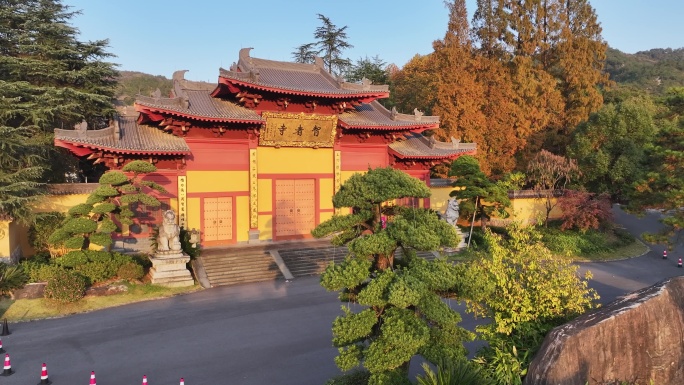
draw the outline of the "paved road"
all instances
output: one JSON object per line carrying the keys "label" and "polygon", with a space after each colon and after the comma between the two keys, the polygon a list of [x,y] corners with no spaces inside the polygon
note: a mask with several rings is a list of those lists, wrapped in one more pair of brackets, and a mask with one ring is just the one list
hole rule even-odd
{"label": "paved road", "polygon": [[[188,385],[230,384],[241,385],[319,385],[339,372],[333,361],[336,351],[331,345],[330,323],[340,312],[335,293],[327,293],[319,286],[317,276],[286,283],[282,281],[216,288],[173,298],[136,304],[58,319],[44,320],[10,325],[11,335],[2,338],[5,349],[10,353],[15,375],[0,378],[0,384],[15,385],[38,384],[41,362],[47,362],[50,378],[55,385],[88,385],[90,371],[95,369],[99,385],[140,384],[143,373],[147,375],[150,385],[177,384],[180,377],[184,377]],[[684,247],[680,245],[672,252],[670,260],[662,260],[662,247],[639,258],[616,262],[584,264],[581,268],[593,270],[595,280],[592,284],[601,294],[604,303],[622,294],[682,273],[673,260],[677,255],[684,255]],[[657,214],[638,221],[618,211],[617,219],[631,231],[639,233],[658,227]],[[473,328],[476,321],[464,315],[463,327]],[[417,365],[412,365],[412,372],[418,372]]]}

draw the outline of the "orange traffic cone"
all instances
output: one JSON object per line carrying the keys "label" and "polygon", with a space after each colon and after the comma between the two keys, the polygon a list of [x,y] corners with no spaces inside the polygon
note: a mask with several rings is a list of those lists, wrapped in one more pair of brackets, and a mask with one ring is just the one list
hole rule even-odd
{"label": "orange traffic cone", "polygon": [[146,375],[143,375],[142,384],[143,385],[147,385],[148,383]]}
{"label": "orange traffic cone", "polygon": [[48,377],[48,373],[47,370],[46,365],[44,362],[42,365],[40,381],[38,384],[39,385],[46,385],[51,384],[51,382]]}
{"label": "orange traffic cone", "polygon": [[2,340],[0,338],[0,354],[3,353],[5,353],[5,349],[4,351],[2,344]]}
{"label": "orange traffic cone", "polygon": [[93,371],[91,371],[90,380],[90,385],[96,385],[96,381],[95,372]]}
{"label": "orange traffic cone", "polygon": [[13,374],[14,372],[11,368],[10,358],[9,354],[7,354],[5,355],[3,371],[2,376],[9,376]]}
{"label": "orange traffic cone", "polygon": [[678,268],[682,268],[682,258],[679,258],[678,261]]}
{"label": "orange traffic cone", "polygon": [[667,257],[667,250],[664,250],[663,253],[663,257],[661,258],[666,259]]}

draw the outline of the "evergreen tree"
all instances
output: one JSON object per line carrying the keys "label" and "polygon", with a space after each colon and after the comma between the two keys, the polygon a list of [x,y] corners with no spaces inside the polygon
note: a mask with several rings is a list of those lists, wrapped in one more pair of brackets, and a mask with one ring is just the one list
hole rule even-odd
{"label": "evergreen tree", "polygon": [[317,52],[314,48],[315,48],[316,43],[307,43],[299,46],[294,49],[296,50],[292,52],[292,57],[295,62],[300,63],[312,64],[314,63]]}
{"label": "evergreen tree", "polygon": [[317,17],[322,22],[321,26],[317,27],[314,36],[317,40],[315,44],[320,48],[317,52],[322,57],[329,73],[343,74],[352,62],[347,58],[343,58],[342,54],[345,49],[353,48],[353,45],[347,42],[346,26],[338,28],[329,18],[319,13]]}
{"label": "evergreen tree", "polygon": [[[135,214],[132,204],[139,203],[152,207],[159,207],[161,203],[153,196],[144,191],[145,188],[166,192],[161,186],[153,182],[142,180],[141,176],[156,171],[156,167],[150,163],[142,161],[133,161],[123,167],[122,171],[109,171],[100,178],[98,188],[90,194],[85,203],[79,204],[71,208],[68,212],[68,216],[59,228],[50,235],[48,242],[52,245],[63,245],[69,249],[80,249],[87,250],[92,243],[107,248],[112,245],[112,232],[120,231],[117,224],[130,225]],[[132,174],[129,178],[124,172]]]}
{"label": "evergreen tree", "polygon": [[[54,171],[65,162],[57,153],[52,142],[52,132],[54,128],[68,128],[84,120],[88,122],[90,127],[100,128],[108,125],[108,121],[114,112],[111,102],[115,90],[117,73],[113,64],[103,61],[113,55],[106,52],[107,41],[82,42],[77,39],[78,31],[68,23],[78,13],[71,10],[59,0],[0,0],[0,100],[13,102],[0,104],[0,124],[4,130],[18,128],[31,138],[31,143],[40,146],[48,163],[55,170],[43,174],[45,180],[63,179],[64,172]],[[11,170],[3,168],[2,173],[11,174]],[[34,175],[28,179],[34,181],[40,180]]]}
{"label": "evergreen tree", "polygon": [[460,204],[461,214],[467,217],[474,215],[471,220],[480,220],[482,228],[486,228],[487,222],[493,216],[506,217],[505,208],[510,206],[510,201],[504,184],[491,181],[482,171],[476,158],[466,155],[458,158],[452,163],[449,175],[458,179],[451,186],[458,188],[450,193],[450,196],[455,197],[461,200]]}
{"label": "evergreen tree", "polygon": [[387,70],[387,64],[378,57],[380,56],[375,56],[371,58],[366,57],[358,59],[355,64],[352,65],[346,75],[346,80],[352,82],[360,82],[364,78],[368,79],[374,84],[384,85],[389,83],[389,74]]}
{"label": "evergreen tree", "polygon": [[[334,208],[351,208],[351,214],[337,215],[321,224],[311,232],[317,238],[332,235],[333,245],[347,245],[350,252],[342,263],[329,265],[321,277],[321,285],[330,291],[340,291],[340,300],[360,304],[363,308],[357,313],[343,306],[344,314],[333,322],[333,344],[340,349],[335,363],[343,370],[348,370],[362,363],[371,373],[369,384],[408,384],[407,372],[410,359],[418,353],[433,363],[443,358],[457,359],[466,353],[462,344],[471,335],[457,325],[461,316],[441,300],[439,294],[446,293],[456,279],[453,275],[456,267],[441,260],[429,262],[415,255],[415,250],[433,250],[458,244],[458,236],[452,227],[428,210],[394,206],[394,200],[409,197],[427,198],[431,194],[424,183],[392,168],[378,168],[363,174],[354,174],[333,197]],[[397,249],[403,250],[402,256],[394,256]]]}

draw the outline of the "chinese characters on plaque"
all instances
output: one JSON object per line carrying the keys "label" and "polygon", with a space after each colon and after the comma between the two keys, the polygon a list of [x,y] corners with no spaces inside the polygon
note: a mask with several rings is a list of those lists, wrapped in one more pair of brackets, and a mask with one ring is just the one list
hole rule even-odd
{"label": "chinese characters on plaque", "polygon": [[183,228],[187,229],[187,195],[186,176],[179,176],[178,179],[178,225]]}
{"label": "chinese characters on plaque", "polygon": [[259,145],[266,146],[313,147],[333,147],[333,143],[336,131],[337,120],[337,116],[309,114],[304,114],[263,112],[262,116],[266,119],[265,129],[263,129],[259,138]]}

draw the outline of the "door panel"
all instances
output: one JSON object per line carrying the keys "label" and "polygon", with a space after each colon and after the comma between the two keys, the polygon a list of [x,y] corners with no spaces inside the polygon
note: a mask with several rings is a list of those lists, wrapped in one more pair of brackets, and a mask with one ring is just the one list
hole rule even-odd
{"label": "door panel", "polygon": [[204,218],[203,222],[204,228],[203,230],[205,242],[214,242],[229,241],[233,240],[232,209],[233,197],[220,197],[216,198],[203,198],[204,210],[203,209]]}
{"label": "door panel", "polygon": [[296,207],[295,214],[295,221],[296,233],[306,235],[315,227],[315,180],[295,180],[295,203]]}
{"label": "door panel", "polygon": [[217,219],[218,215],[217,210],[217,198],[204,198],[204,241],[216,241],[218,238],[218,234]]}
{"label": "door panel", "polygon": [[276,237],[295,235],[295,180],[276,180],[275,190],[276,200],[276,212],[275,221]]}

